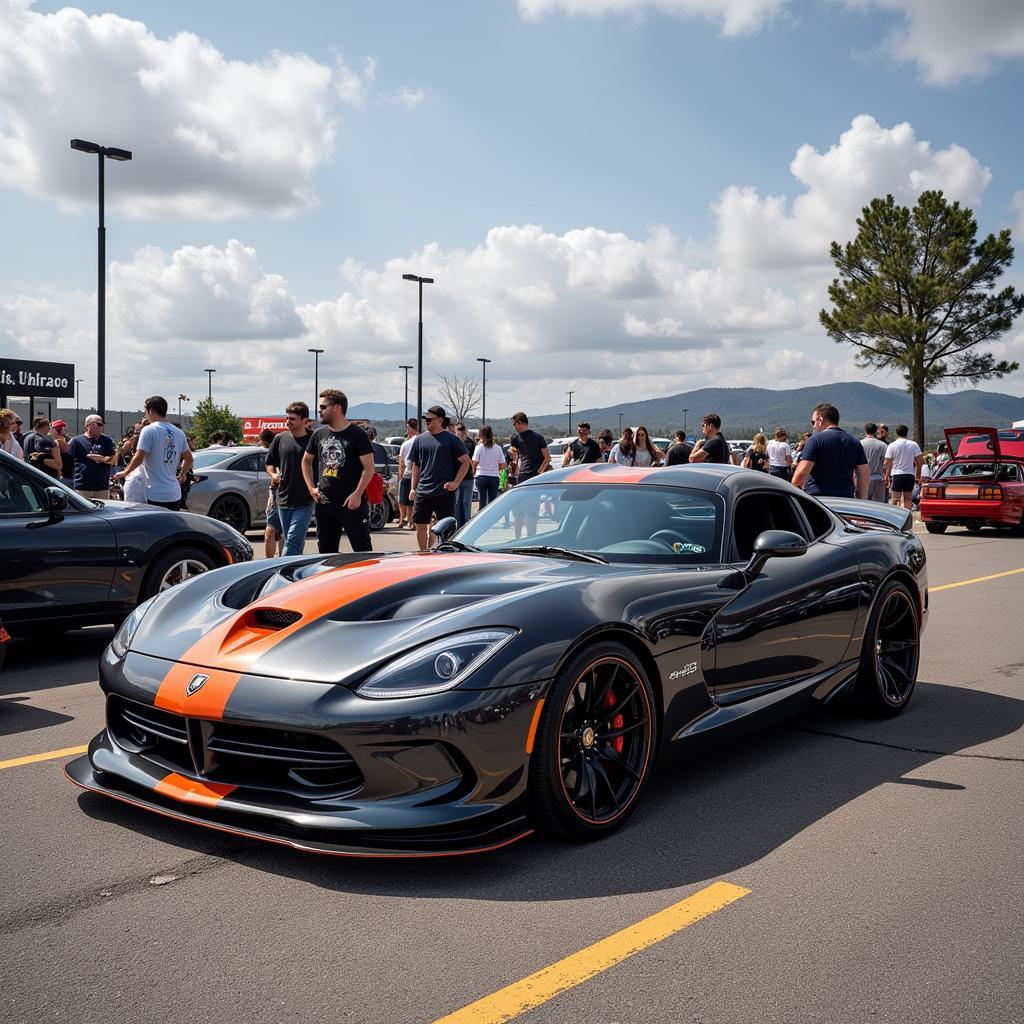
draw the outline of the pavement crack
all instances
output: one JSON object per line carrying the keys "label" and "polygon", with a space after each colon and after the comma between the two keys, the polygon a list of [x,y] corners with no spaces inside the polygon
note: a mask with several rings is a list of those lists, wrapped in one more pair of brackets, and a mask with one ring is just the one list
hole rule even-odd
{"label": "pavement crack", "polygon": [[0,918],[0,935],[11,935],[26,929],[48,924],[63,923],[97,906],[152,890],[155,886],[151,879],[175,876],[176,883],[198,874],[225,867],[232,863],[231,858],[246,849],[245,844],[226,844],[210,853],[193,857],[169,868],[152,869],[132,878],[114,882],[99,882],[78,893],[71,893],[56,899],[18,910],[9,916]]}
{"label": "pavement crack", "polygon": [[889,743],[877,740],[862,738],[839,733],[791,725],[791,729],[810,734],[846,740],[852,742],[908,752],[933,754],[933,755],[1004,762],[1024,763],[1024,757],[1016,757],[1001,755],[980,754],[957,752]]}

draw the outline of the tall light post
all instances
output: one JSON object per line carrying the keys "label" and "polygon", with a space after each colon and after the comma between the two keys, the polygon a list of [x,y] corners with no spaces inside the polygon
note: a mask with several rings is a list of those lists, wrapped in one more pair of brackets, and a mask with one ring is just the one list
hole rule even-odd
{"label": "tall light post", "polygon": [[189,396],[179,392],[178,399],[178,416],[179,424],[182,420],[182,401],[190,401]]}
{"label": "tall light post", "polygon": [[76,408],[76,415],[75,430],[76,436],[80,431],[80,385],[84,379],[79,378],[75,380]]}
{"label": "tall light post", "polygon": [[572,398],[575,392],[573,391],[567,391],[568,401],[568,434],[572,435]]}
{"label": "tall light post", "polygon": [[486,424],[486,366],[493,360],[483,357],[477,357],[477,361],[482,364],[482,402],[481,425]]}
{"label": "tall light post", "polygon": [[97,262],[98,274],[97,299],[97,412],[101,417],[105,417],[105,289],[106,285],[104,176],[105,158],[123,162],[132,160],[132,151],[109,147],[78,139],[71,139],[70,144],[71,148],[77,151],[98,155],[98,249]]}
{"label": "tall light post", "polygon": [[619,432],[621,437],[622,429],[622,421],[624,413],[620,410],[618,414],[619,420]]}
{"label": "tall light post", "polygon": [[216,369],[207,368],[202,371],[208,374],[208,401],[212,407],[212,375],[216,372]]}
{"label": "tall light post", "polygon": [[684,407],[682,410],[684,417],[684,424],[683,428],[684,434],[684,440],[687,435],[687,418],[688,408]]}
{"label": "tall light post", "polygon": [[407,425],[408,419],[408,392],[409,370],[413,369],[413,366],[405,364],[400,364],[399,368],[405,371],[405,387],[404,400],[405,404],[404,425]]}
{"label": "tall light post", "polygon": [[419,304],[417,366],[417,430],[422,429],[423,396],[422,392],[423,376],[423,284],[434,284],[434,279],[410,274],[402,274],[403,279],[418,282],[419,290]]}
{"label": "tall light post", "polygon": [[314,402],[312,408],[317,410],[319,397],[318,374],[318,363],[319,355],[324,353],[324,349],[318,348],[309,348],[307,351],[314,354],[314,389],[315,393]]}

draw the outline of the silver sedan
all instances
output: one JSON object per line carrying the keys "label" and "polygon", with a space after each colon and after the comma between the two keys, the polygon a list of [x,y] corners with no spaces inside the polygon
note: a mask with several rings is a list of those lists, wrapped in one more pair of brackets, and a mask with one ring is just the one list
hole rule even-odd
{"label": "silver sedan", "polygon": [[193,471],[195,478],[187,498],[187,511],[211,516],[230,525],[242,533],[251,528],[262,528],[266,522],[266,507],[270,484],[269,477],[265,470],[266,449],[249,446],[239,446],[220,449],[204,449],[195,453]]}

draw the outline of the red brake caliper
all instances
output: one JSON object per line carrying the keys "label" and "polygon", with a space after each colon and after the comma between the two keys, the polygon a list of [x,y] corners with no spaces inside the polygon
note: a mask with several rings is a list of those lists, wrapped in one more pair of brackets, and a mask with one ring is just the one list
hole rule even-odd
{"label": "red brake caliper", "polygon": [[[611,724],[613,732],[620,729],[624,726],[624,716],[620,714],[614,717]],[[611,741],[611,745],[615,749],[617,753],[622,753],[624,746],[624,737],[620,736]],[[614,707],[616,701],[613,693],[610,689],[605,700],[605,708]]]}

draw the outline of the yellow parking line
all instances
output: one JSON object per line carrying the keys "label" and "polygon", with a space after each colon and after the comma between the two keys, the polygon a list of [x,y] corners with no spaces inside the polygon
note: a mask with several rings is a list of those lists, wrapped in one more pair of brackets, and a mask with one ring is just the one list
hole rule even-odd
{"label": "yellow parking line", "polygon": [[19,766],[84,753],[88,750],[87,745],[82,745],[16,758],[0,761],[0,770]]}
{"label": "yellow parking line", "polygon": [[1014,569],[980,577],[956,582],[934,587],[928,587],[931,593],[987,581],[1017,574],[1024,573],[1024,567]]}
{"label": "yellow parking line", "polygon": [[646,948],[661,941],[746,895],[751,890],[725,882],[716,882],[693,895],[533,974],[434,1022],[434,1024],[502,1024],[604,971]]}

